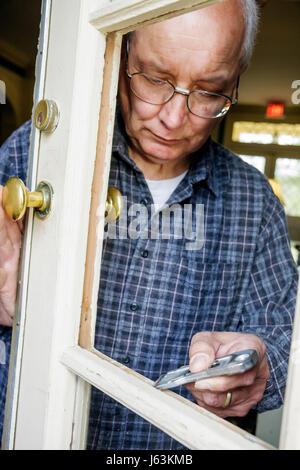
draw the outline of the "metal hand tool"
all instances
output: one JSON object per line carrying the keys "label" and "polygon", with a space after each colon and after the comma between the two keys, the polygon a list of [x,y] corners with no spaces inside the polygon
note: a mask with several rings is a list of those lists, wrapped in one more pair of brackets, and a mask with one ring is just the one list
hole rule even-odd
{"label": "metal hand tool", "polygon": [[250,349],[232,353],[217,359],[214,362],[208,369],[197,373],[191,373],[188,366],[183,366],[178,369],[170,371],[160,377],[153,385],[158,389],[169,389],[188,383],[194,382],[203,379],[221,376],[228,376],[236,374],[240,374],[254,367],[258,360],[258,356],[256,350]]}

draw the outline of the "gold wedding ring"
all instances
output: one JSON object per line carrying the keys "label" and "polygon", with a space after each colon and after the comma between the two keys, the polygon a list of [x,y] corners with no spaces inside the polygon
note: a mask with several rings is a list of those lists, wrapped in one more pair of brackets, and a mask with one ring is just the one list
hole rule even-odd
{"label": "gold wedding ring", "polygon": [[223,406],[222,405],[223,409],[224,409],[230,406],[232,397],[232,393],[231,392],[227,392],[227,394],[225,402]]}

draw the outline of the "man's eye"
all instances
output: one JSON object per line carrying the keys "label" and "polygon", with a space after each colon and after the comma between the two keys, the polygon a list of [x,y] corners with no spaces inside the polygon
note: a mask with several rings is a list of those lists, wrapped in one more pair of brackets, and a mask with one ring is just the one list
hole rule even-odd
{"label": "man's eye", "polygon": [[154,85],[161,86],[165,85],[166,83],[165,81],[155,77],[147,76],[146,75],[147,80],[152,84]]}

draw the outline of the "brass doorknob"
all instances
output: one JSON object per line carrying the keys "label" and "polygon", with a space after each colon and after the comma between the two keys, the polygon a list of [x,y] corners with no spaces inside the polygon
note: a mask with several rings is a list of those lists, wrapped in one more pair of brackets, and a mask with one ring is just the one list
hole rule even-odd
{"label": "brass doorknob", "polygon": [[53,192],[51,185],[45,181],[40,182],[35,192],[28,192],[22,180],[16,177],[12,177],[7,182],[3,189],[3,206],[6,213],[12,220],[16,221],[21,219],[24,215],[27,207],[32,207],[36,208],[36,214],[41,219],[45,219],[49,214],[51,210],[51,204]]}
{"label": "brass doorknob", "polygon": [[110,223],[114,222],[118,220],[121,214],[123,207],[123,198],[121,193],[117,188],[113,187],[109,187],[108,190],[105,211],[105,217],[107,222]]}
{"label": "brass doorknob", "polygon": [[[53,193],[53,190],[50,184],[44,181],[40,182],[35,192],[28,192],[22,180],[16,177],[12,177],[7,182],[3,189],[3,206],[6,213],[12,220],[16,221],[21,219],[24,215],[27,207],[34,207],[36,210],[36,215],[41,219],[45,219],[49,214],[51,210],[51,205]],[[123,198],[121,193],[116,187],[109,187],[106,202],[105,213],[106,221],[110,223],[116,221],[120,217],[123,207]]]}

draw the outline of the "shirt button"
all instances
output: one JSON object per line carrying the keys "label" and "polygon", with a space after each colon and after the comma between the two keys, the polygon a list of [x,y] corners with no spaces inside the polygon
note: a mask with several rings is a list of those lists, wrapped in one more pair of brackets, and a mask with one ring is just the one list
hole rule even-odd
{"label": "shirt button", "polygon": [[144,205],[147,205],[148,204],[148,200],[145,198],[140,201],[140,203]]}
{"label": "shirt button", "polygon": [[127,356],[123,359],[123,363],[125,364],[129,364],[130,362],[130,358],[131,357]]}
{"label": "shirt button", "polygon": [[130,310],[132,311],[136,311],[138,309],[138,305],[134,303],[130,305]]}
{"label": "shirt button", "polygon": [[148,258],[149,253],[148,250],[142,250],[141,252],[141,256],[144,258]]}

